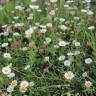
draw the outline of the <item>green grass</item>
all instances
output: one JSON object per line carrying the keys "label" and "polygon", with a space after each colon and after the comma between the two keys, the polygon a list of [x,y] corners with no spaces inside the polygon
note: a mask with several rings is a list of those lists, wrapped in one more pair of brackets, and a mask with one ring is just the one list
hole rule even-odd
{"label": "green grass", "polygon": [[[77,7],[77,9],[69,9],[64,7],[64,5],[68,4],[66,0],[61,0],[55,3],[51,4],[52,5],[48,8],[46,4],[50,0],[41,0],[34,3],[31,2],[31,0],[10,0],[4,5],[2,10],[0,10],[0,23],[2,26],[8,24],[7,28],[10,27],[10,31],[6,30],[3,29],[1,33],[4,34],[4,32],[8,31],[10,35],[6,36],[3,36],[5,35],[0,36],[0,87],[0,92],[3,93],[5,92],[12,95],[13,96],[95,96],[96,94],[96,40],[96,28],[93,30],[89,30],[88,27],[96,25],[96,22],[94,18],[96,18],[95,13],[96,15],[96,10],[95,6],[91,8],[90,8],[94,13],[95,14],[91,16],[81,12],[81,9],[84,9],[86,6],[86,4],[83,4],[80,0],[79,4],[80,3]],[[2,72],[2,68],[3,68],[9,65],[11,62],[12,64],[11,68],[13,73],[16,73],[14,77],[10,79]],[[22,81],[26,81],[30,84],[29,85],[26,92],[22,93],[19,89],[20,88],[20,84]],[[17,80],[18,84],[17,85],[12,92],[7,92],[8,90],[7,89],[10,84],[13,80]],[[46,27],[45,29],[48,30],[44,33],[40,33],[41,28],[36,25],[38,23],[43,26],[47,26],[48,23],[51,23],[54,29]],[[25,31],[29,29],[31,27],[36,27],[36,30],[33,31],[31,38],[26,38],[25,35]],[[54,48],[54,45],[58,45],[58,44],[60,40],[61,39],[65,41],[70,42],[70,44],[66,46],[57,48]],[[67,80],[64,76],[64,74],[69,71],[73,72],[75,77],[71,80]],[[30,4],[35,5],[39,5],[39,6],[42,11],[43,12],[38,12],[35,10],[31,10],[30,12],[29,6]],[[49,21],[48,16],[48,15],[51,10],[55,9],[58,8],[58,10],[54,16]],[[11,54],[12,58],[11,60],[6,60],[3,56],[6,52]],[[67,56],[67,53],[71,52],[74,53],[74,52],[79,50],[80,54],[71,56]],[[19,6],[17,5],[21,5],[26,8],[25,9],[21,11],[15,9],[15,6]],[[63,31],[58,27],[61,25],[65,25],[69,28],[68,29]],[[47,37],[51,38],[51,42],[47,45],[44,44],[44,40],[45,41]],[[85,86],[85,81],[89,81],[93,84],[89,88]],[[92,59],[92,63],[90,64],[86,64],[85,61],[86,58],[90,58]],[[68,5],[72,8],[76,7],[77,4],[75,0],[74,1],[74,2]],[[24,23],[24,26],[15,28],[14,25],[18,23]],[[68,67],[64,65],[64,61],[65,61],[68,60],[72,63]],[[74,39],[75,40],[79,42],[80,42],[80,46],[76,46],[72,43]],[[65,55],[65,60],[59,61],[58,59],[61,55]],[[28,20],[27,18],[30,14],[34,15],[32,20]],[[8,47],[2,48],[2,43],[8,43]],[[21,42],[17,46],[16,44],[16,40],[21,40]],[[28,46],[30,42],[36,43],[32,45],[31,48]],[[89,74],[85,77],[81,75],[86,72]],[[78,28],[82,31],[78,32],[75,32],[76,28]],[[92,45],[87,45],[87,41],[91,41]],[[49,60],[47,61],[46,62],[44,58],[46,57],[49,56]],[[66,20],[62,22],[58,19],[63,18]],[[16,36],[13,34],[17,32],[21,35]],[[74,17],[78,17],[81,19],[76,20],[75,21]],[[48,68],[47,72],[43,72],[46,67]],[[27,70],[23,69],[27,66],[30,66]],[[34,86],[31,86],[30,82],[34,82]],[[16,45],[15,49],[12,48],[12,44],[14,46]],[[14,17],[18,17],[16,16],[20,17],[18,19],[14,19]],[[69,24],[67,25],[65,24],[68,20]],[[27,50],[22,50],[27,47]],[[39,50],[43,50],[42,52]],[[70,94],[72,95],[67,95]]]}

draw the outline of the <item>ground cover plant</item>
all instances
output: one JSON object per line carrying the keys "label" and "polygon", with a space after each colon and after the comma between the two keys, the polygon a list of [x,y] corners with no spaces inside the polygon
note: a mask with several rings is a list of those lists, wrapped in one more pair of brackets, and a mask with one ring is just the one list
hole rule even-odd
{"label": "ground cover plant", "polygon": [[96,27],[96,4],[95,0],[39,0],[0,0],[0,96],[96,96]]}

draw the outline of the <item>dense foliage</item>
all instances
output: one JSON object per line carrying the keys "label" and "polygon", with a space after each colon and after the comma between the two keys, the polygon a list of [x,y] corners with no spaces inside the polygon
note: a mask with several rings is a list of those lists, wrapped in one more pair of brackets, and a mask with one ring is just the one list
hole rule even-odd
{"label": "dense foliage", "polygon": [[5,0],[1,0],[0,3],[0,96],[96,96],[96,27],[96,11],[95,0],[92,4],[91,0]]}

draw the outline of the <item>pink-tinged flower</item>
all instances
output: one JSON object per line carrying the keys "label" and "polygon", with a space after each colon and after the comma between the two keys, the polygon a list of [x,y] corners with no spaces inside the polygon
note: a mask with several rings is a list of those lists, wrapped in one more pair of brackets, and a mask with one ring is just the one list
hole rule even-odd
{"label": "pink-tinged flower", "polygon": [[33,41],[29,43],[29,48],[36,48],[36,45],[34,41]]}
{"label": "pink-tinged flower", "polygon": [[64,22],[66,24],[64,25],[69,25],[70,23],[70,21],[68,20]]}
{"label": "pink-tinged flower", "polygon": [[43,72],[46,73],[50,72],[49,71],[49,67],[47,66],[43,68]]}
{"label": "pink-tinged flower", "polygon": [[50,21],[52,19],[52,15],[48,14],[48,16],[47,16]]}
{"label": "pink-tinged flower", "polygon": [[45,53],[45,49],[44,48],[40,48],[42,49],[39,49],[39,54],[42,55]]}
{"label": "pink-tinged flower", "polygon": [[48,3],[47,5],[48,9],[52,9],[53,7],[51,3]]}
{"label": "pink-tinged flower", "polygon": [[81,29],[80,28],[76,28],[74,31],[78,33],[82,32],[81,31]]}
{"label": "pink-tinged flower", "polygon": [[56,11],[54,12],[58,12],[58,8],[53,9]]}
{"label": "pink-tinged flower", "polygon": [[7,93],[3,92],[2,93],[1,91],[0,96],[9,96]]}
{"label": "pink-tinged flower", "polygon": [[12,44],[12,48],[15,49],[19,46],[20,46],[22,42],[20,41],[22,40],[17,40]]}
{"label": "pink-tinged flower", "polygon": [[87,41],[86,46],[88,47],[92,47],[92,41],[90,40],[91,41]]}
{"label": "pink-tinged flower", "polygon": [[5,4],[5,0],[0,0],[0,5],[4,5]]}
{"label": "pink-tinged flower", "polygon": [[3,29],[4,32],[12,33],[12,28],[9,26]]}
{"label": "pink-tinged flower", "polygon": [[53,25],[51,28],[50,26],[50,30],[54,32],[56,29],[55,25],[54,27]]}

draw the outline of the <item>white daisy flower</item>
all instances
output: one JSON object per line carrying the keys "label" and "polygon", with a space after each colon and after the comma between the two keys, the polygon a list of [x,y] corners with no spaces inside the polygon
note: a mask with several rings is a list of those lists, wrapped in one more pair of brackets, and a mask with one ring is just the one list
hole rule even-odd
{"label": "white daisy flower", "polygon": [[24,25],[24,23],[15,23],[14,26],[16,28],[25,26]]}
{"label": "white daisy flower", "polygon": [[74,55],[79,55],[80,54],[80,50],[79,52],[78,50],[74,52]]}
{"label": "white daisy flower", "polygon": [[86,58],[85,61],[86,64],[88,64],[92,63],[92,59],[90,58]]}
{"label": "white daisy flower", "polygon": [[64,25],[59,25],[59,28],[64,31],[68,29],[68,27]]}
{"label": "white daisy flower", "polygon": [[92,86],[92,82],[90,81],[85,81],[85,86],[86,88],[90,88]]}
{"label": "white daisy flower", "polygon": [[40,28],[45,29],[46,29],[46,25],[39,25]]}
{"label": "white daisy flower", "polygon": [[41,34],[42,33],[46,33],[47,31],[47,29],[43,28],[44,29],[40,29]]}
{"label": "white daisy flower", "polygon": [[74,78],[75,77],[73,72],[71,71],[69,71],[65,73],[64,76],[66,79],[70,80]]}
{"label": "white daisy flower", "polygon": [[34,10],[40,9],[39,8],[39,6],[37,5],[29,5],[29,9],[30,8]]}
{"label": "white daisy flower", "polygon": [[88,16],[89,15],[93,15],[95,13],[93,12],[89,10],[90,11],[87,11]]}
{"label": "white daisy flower", "polygon": [[29,82],[27,81],[21,81],[20,86],[20,87],[24,87],[25,88],[29,86]]}
{"label": "white daisy flower", "polygon": [[8,78],[12,78],[15,77],[15,73],[10,73],[9,75],[8,73]]}
{"label": "white daisy flower", "polygon": [[66,8],[67,8],[71,7],[67,4],[64,4],[65,9]]}
{"label": "white daisy flower", "polygon": [[80,46],[80,42],[75,42],[75,46]]}
{"label": "white daisy flower", "polygon": [[8,41],[11,42],[12,40],[12,38],[8,38]]}
{"label": "white daisy flower", "polygon": [[47,44],[51,43],[51,38],[47,37],[44,42],[45,45],[49,45]]}
{"label": "white daisy flower", "polygon": [[68,52],[67,55],[69,56],[73,56],[75,54],[71,52]]}
{"label": "white daisy flower", "polygon": [[61,21],[59,22],[64,22],[66,20],[63,18],[58,19]]}
{"label": "white daisy flower", "polygon": [[88,11],[86,9],[82,9],[81,11],[82,13],[86,13]]}
{"label": "white daisy flower", "polygon": [[81,18],[79,17],[74,17],[75,20],[79,20]]}
{"label": "white daisy flower", "polygon": [[38,0],[31,0],[31,2],[36,2]]}
{"label": "white daisy flower", "polygon": [[4,53],[3,57],[6,59],[11,59],[12,58],[10,53]]}
{"label": "white daisy flower", "polygon": [[95,28],[95,26],[91,26],[87,28],[90,30],[94,30]]}
{"label": "white daisy flower", "polygon": [[7,25],[2,25],[2,28],[5,28],[9,25],[5,24]]}
{"label": "white daisy flower", "polygon": [[67,3],[73,3],[74,1],[73,0],[69,1],[71,0],[68,0]]}
{"label": "white daisy flower", "polygon": [[11,68],[7,66],[8,67],[3,67],[2,69],[2,73],[6,75],[10,74],[11,72]]}
{"label": "white daisy flower", "polygon": [[30,65],[26,65],[28,66],[25,66],[24,70],[26,70],[30,68]]}
{"label": "white daisy flower", "polygon": [[60,47],[58,45],[54,45],[54,48],[58,49]]}
{"label": "white daisy flower", "polygon": [[11,84],[9,85],[13,85],[11,86],[16,87],[18,83],[17,80],[12,80]]}
{"label": "white daisy flower", "polygon": [[37,9],[37,12],[42,12],[42,10],[41,9]]}
{"label": "white daisy flower", "polygon": [[3,48],[8,46],[8,43],[4,43],[1,45]]}
{"label": "white daisy flower", "polygon": [[51,3],[55,3],[59,0],[50,0]]}
{"label": "white daisy flower", "polygon": [[27,88],[25,87],[20,87],[19,89],[21,93],[25,93],[27,90]]}
{"label": "white daisy flower", "polygon": [[20,18],[17,16],[16,16],[12,18],[15,19],[15,20]]}
{"label": "white daisy flower", "polygon": [[24,10],[25,7],[24,7],[20,5],[19,5],[15,7],[15,9],[20,11]]}
{"label": "white daisy flower", "polygon": [[25,31],[25,37],[27,38],[31,38],[32,33],[34,32],[33,28],[29,28],[29,29]]}
{"label": "white daisy flower", "polygon": [[21,35],[17,32],[13,33],[13,36],[19,36]]}
{"label": "white daisy flower", "polygon": [[59,46],[61,46],[62,47],[67,45],[67,42],[62,40],[60,41],[59,42]]}
{"label": "white daisy flower", "polygon": [[71,62],[69,60],[65,60],[64,63],[65,66],[70,66]]}
{"label": "white daisy flower", "polygon": [[85,2],[90,3],[92,1],[90,0],[85,0]]}
{"label": "white daisy flower", "polygon": [[33,81],[31,82],[29,82],[29,86],[31,87],[35,85]]}
{"label": "white daisy flower", "polygon": [[75,39],[73,42],[73,43],[76,47],[80,46],[80,42],[76,41]]}
{"label": "white daisy flower", "polygon": [[46,56],[44,59],[45,62],[49,61],[50,57],[49,59],[49,56]]}
{"label": "white daisy flower", "polygon": [[63,61],[65,58],[64,54],[63,56],[62,54],[58,59],[59,61]]}
{"label": "white daisy flower", "polygon": [[23,47],[21,50],[23,51],[27,51],[29,49],[27,47]]}
{"label": "white daisy flower", "polygon": [[14,86],[10,85],[9,85],[7,89],[7,92],[12,93],[14,90]]}
{"label": "white daisy flower", "polygon": [[55,10],[51,10],[50,13],[50,15],[55,15]]}
{"label": "white daisy flower", "polygon": [[84,72],[82,75],[82,77],[87,77],[88,76],[87,72]]}
{"label": "white daisy flower", "polygon": [[47,23],[46,27],[47,26],[48,27],[52,27],[52,23]]}
{"label": "white daisy flower", "polygon": [[48,43],[50,43],[52,41],[51,38],[48,37],[44,40]]}

